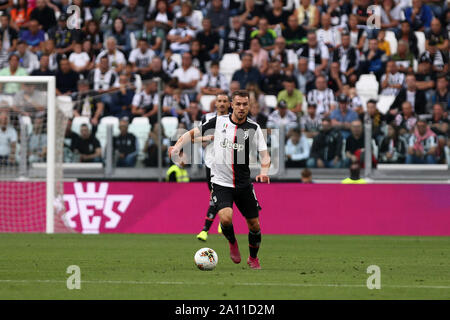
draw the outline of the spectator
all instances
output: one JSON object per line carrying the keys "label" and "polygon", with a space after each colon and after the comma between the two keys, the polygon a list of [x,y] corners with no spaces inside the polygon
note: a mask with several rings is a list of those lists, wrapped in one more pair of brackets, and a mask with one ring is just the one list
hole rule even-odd
{"label": "spectator", "polygon": [[315,81],[316,88],[310,91],[309,92],[307,98],[309,104],[315,104],[317,107],[317,111],[316,109],[317,115],[324,117],[328,117],[331,112],[336,106],[336,104],[333,92],[330,88],[327,88],[327,82],[325,76],[318,76]]}
{"label": "spectator", "polygon": [[[18,0],[14,5],[9,13],[9,15],[5,14],[2,14],[2,16],[10,16],[11,21],[11,25],[17,30],[19,30],[27,28],[30,20],[30,16],[33,9],[32,7],[28,5],[28,1],[26,0]],[[9,2],[14,2],[12,1],[6,1]]]}
{"label": "spectator", "polygon": [[131,110],[133,117],[148,117],[152,126],[157,122],[157,117],[159,102],[159,95],[158,97],[156,82],[152,80],[148,80],[144,85],[144,87],[142,91],[134,95],[132,102],[132,108]]}
{"label": "spectator", "polygon": [[163,105],[163,110],[164,114],[162,115],[174,116],[178,117],[183,115],[190,104],[190,100],[188,95],[182,93],[178,87],[178,83],[176,79],[171,80],[165,87],[162,101]]}
{"label": "spectator", "polygon": [[263,48],[268,51],[272,50],[274,47],[275,40],[277,36],[276,32],[272,29],[269,28],[269,24],[267,18],[264,17],[259,19],[258,25],[258,29],[255,30],[251,32],[250,37],[253,38],[258,38],[260,39],[260,43]]}
{"label": "spectator", "polygon": [[93,135],[91,133],[87,124],[82,124],[80,128],[80,139],[73,140],[74,145],[71,147],[78,156],[80,162],[102,162],[102,157],[101,159],[102,152],[100,144],[97,138]]}
{"label": "spectator", "polygon": [[284,84],[285,89],[279,92],[277,99],[278,102],[282,101],[282,100],[286,102],[289,110],[297,114],[301,114],[302,112],[303,94],[299,90],[295,88],[295,80],[292,76],[285,79]]}
{"label": "spectator", "polygon": [[318,135],[315,136],[313,142],[310,153],[310,157],[307,161],[307,167],[310,168],[318,167],[319,168],[340,168],[341,166],[342,138],[339,131],[332,129],[331,122],[329,118],[322,118],[322,128]]}
{"label": "spectator", "polygon": [[181,17],[181,18],[177,19],[177,27],[170,30],[166,38],[170,43],[170,48],[173,53],[178,53],[182,54],[190,50],[189,44],[192,39],[195,38],[195,32],[188,27],[185,18]]}
{"label": "spectator", "polygon": [[39,24],[37,20],[31,20],[28,24],[28,28],[24,30],[20,33],[20,40],[26,42],[29,46],[34,54],[43,51],[43,47],[45,39],[45,33],[44,31],[39,29],[40,28]]}
{"label": "spectator", "polygon": [[409,140],[408,154],[406,158],[406,163],[409,164],[435,164],[437,159],[436,158],[437,139],[435,134],[428,126],[424,119],[418,119],[414,132],[411,136]]}
{"label": "spectator", "polygon": [[10,16],[6,14],[0,16],[0,32],[2,40],[1,43],[1,48],[8,53],[10,53],[16,51],[17,47],[18,38],[18,34],[16,30],[10,26]]}
{"label": "spectator", "polygon": [[387,136],[383,138],[380,144],[379,155],[379,163],[404,163],[406,155],[407,142],[401,135],[400,137],[399,131],[396,127],[391,124],[387,126]]}
{"label": "spectator", "polygon": [[297,17],[299,25],[302,25],[306,29],[311,30],[315,29],[319,26],[320,18],[320,14],[319,10],[315,5],[311,4],[311,0],[300,0],[300,6],[295,10],[294,15]]}
{"label": "spectator", "polygon": [[128,127],[129,123],[128,118],[120,118],[119,127],[120,133],[117,137],[113,137],[113,145],[117,158],[116,167],[135,167],[138,153],[139,150],[138,141],[134,134],[128,132]]}
{"label": "spectator", "polygon": [[[14,53],[15,54],[11,54],[8,60],[8,66],[0,70],[0,76],[26,76],[28,75],[27,71],[23,68],[19,66],[20,56]],[[20,83],[15,83],[9,82],[4,84],[0,84],[1,91],[5,94],[14,94],[20,90]]]}
{"label": "spectator", "polygon": [[438,103],[439,104],[443,107],[444,113],[448,115],[450,111],[450,100],[449,83],[447,77],[444,75],[440,75],[437,79],[436,85],[436,89],[434,93],[431,98],[431,102],[434,104]]}
{"label": "spectator", "polygon": [[350,33],[342,33],[342,45],[337,48],[333,53],[333,62],[339,62],[340,71],[346,76],[348,82],[351,76],[356,77],[356,72],[358,68],[359,62],[359,54],[355,48],[351,44],[350,37]]}
{"label": "spectator", "polygon": [[295,54],[292,50],[286,48],[286,40],[282,37],[278,37],[275,41],[275,45],[273,50],[269,51],[269,58],[272,60],[278,60],[281,64],[282,69],[285,74],[292,75],[294,68],[294,63],[297,58]]}
{"label": "spectator", "polygon": [[405,20],[401,22],[401,28],[399,34],[396,35],[398,41],[402,40],[407,42],[411,53],[413,53],[414,57],[418,58],[419,57],[419,53],[418,46],[417,47],[418,40],[408,21],[406,20]]}
{"label": "spectator", "polygon": [[298,61],[297,69],[295,70],[294,75],[296,78],[298,85],[298,89],[303,93],[309,93],[314,87],[315,77],[313,72],[308,69],[308,59],[306,58],[301,57]]}
{"label": "spectator", "polygon": [[[168,4],[165,0],[158,0],[156,5],[156,9],[151,15],[151,19],[155,21],[156,23],[156,27],[163,29],[166,34],[173,26],[173,21],[174,17],[172,13],[169,11]],[[179,21],[176,22],[179,23]]]}
{"label": "spectator", "polygon": [[9,118],[8,113],[4,112],[0,112],[0,167],[5,166],[11,164],[15,164],[16,161],[15,156],[16,152],[17,136],[17,132],[13,127],[9,125]]}
{"label": "spectator", "polygon": [[307,138],[313,138],[319,133],[321,126],[321,120],[319,116],[317,116],[316,111],[316,105],[312,104],[308,104],[307,111],[307,113],[301,117],[300,121],[300,125],[302,132],[302,134],[306,135]]}
{"label": "spectator", "polygon": [[188,1],[183,1],[181,4],[181,9],[176,15],[176,20],[178,24],[180,18],[186,19],[185,20],[187,24],[190,29],[196,32],[200,31],[202,28],[202,19],[201,21],[202,15],[200,18],[198,15],[194,15],[193,12],[192,4]]}
{"label": "spectator", "polygon": [[206,73],[206,64],[210,59],[210,58],[206,50],[202,50],[201,43],[198,39],[194,39],[191,43],[190,52],[192,60],[192,66],[198,69],[202,74]]}
{"label": "spectator", "polygon": [[94,64],[87,52],[82,51],[82,45],[80,42],[76,42],[74,46],[74,51],[70,54],[69,59],[69,60],[72,70],[78,73],[85,75],[87,75],[90,69],[91,70],[94,66]]}
{"label": "spectator", "polygon": [[250,110],[248,116],[248,117],[254,121],[259,124],[262,129],[266,129],[267,127],[268,118],[264,113],[260,111],[260,106],[256,99],[250,99]]}
{"label": "spectator", "polygon": [[404,14],[400,5],[395,3],[394,4],[394,0],[383,0],[381,7],[381,28],[394,31],[399,27],[400,21],[404,20]]}
{"label": "spectator", "polygon": [[431,97],[434,92],[435,85],[436,81],[436,73],[432,71],[432,61],[431,56],[428,52],[424,52],[419,59],[417,71],[415,74],[416,78],[416,83],[417,89],[421,91],[425,94],[427,101],[431,101]]}
{"label": "spectator", "polygon": [[189,52],[185,52],[182,56],[182,66],[174,71],[173,78],[178,78],[179,88],[185,90],[192,90],[196,88],[197,84],[200,79],[200,74],[199,70],[192,65],[192,57]]}
{"label": "spectator", "polygon": [[262,75],[266,73],[268,66],[268,58],[269,60],[268,52],[264,49],[262,48],[260,39],[258,38],[253,38],[250,42],[250,49],[245,52],[248,53],[252,54],[252,63],[253,67],[257,68]]}
{"label": "spectator", "polygon": [[193,129],[195,122],[197,122],[201,121],[203,115],[196,101],[190,101],[189,105],[185,112],[179,117],[180,123],[183,123],[186,130],[190,130]]}
{"label": "spectator", "polygon": [[301,183],[305,184],[309,184],[314,183],[312,179],[312,174],[310,170],[306,168],[302,170],[301,175]]}
{"label": "spectator", "polygon": [[39,61],[36,55],[32,51],[28,49],[28,47],[27,43],[23,41],[19,41],[18,44],[17,49],[18,49],[16,53],[18,56],[20,60],[20,66],[26,70],[28,74],[32,72],[35,69],[39,68]]}
{"label": "spectator", "polygon": [[118,17],[120,13],[118,9],[112,5],[112,0],[100,0],[100,2],[101,6],[93,10],[93,15],[94,19],[99,25],[102,32],[106,32],[106,31],[111,29],[113,25],[114,20]]}
{"label": "spectator", "polygon": [[386,41],[385,36],[386,34],[384,30],[382,29],[378,31],[377,39],[378,41],[378,48],[383,51],[385,52],[385,53],[388,57],[391,56],[391,50],[390,45],[388,41]]}
{"label": "spectator", "polygon": [[35,84],[29,83],[24,83],[21,90],[14,95],[13,101],[13,105],[12,110],[18,114],[25,116],[28,116],[34,119],[36,117],[42,117],[45,115],[47,102],[47,94],[45,91],[37,90]]}
{"label": "spectator", "polygon": [[429,122],[429,125],[431,129],[436,135],[441,136],[445,136],[447,133],[449,129],[449,119],[445,116],[444,111],[442,105],[438,104],[434,104],[436,105],[433,105],[433,111],[431,119]]}
{"label": "spectator", "polygon": [[[372,125],[372,137],[373,137],[378,141],[383,135],[383,131],[385,122],[385,118],[383,114],[381,114],[377,108],[377,103],[375,100],[371,99],[367,102],[367,115],[369,118]],[[360,116],[360,120],[364,122],[365,113],[361,113]]]}
{"label": "spectator", "polygon": [[364,152],[365,144],[364,134],[363,129],[362,123],[359,119],[355,120],[351,123],[351,135],[346,139],[345,152],[346,157],[344,161],[344,166],[348,168],[351,163],[359,162],[363,160],[362,153]]}
{"label": "spectator", "polygon": [[206,15],[206,18],[210,19],[213,31],[218,33],[221,38],[225,37],[226,28],[229,23],[229,11],[223,9],[223,0],[212,0],[211,5]]}
{"label": "spectator", "polygon": [[119,91],[112,93],[112,102],[109,107],[108,114],[116,117],[120,119],[125,117],[130,118],[132,117],[131,110],[131,106],[132,102],[135,92],[131,86],[127,75],[123,73],[119,77]]}
{"label": "spectator", "polygon": [[427,31],[430,27],[433,16],[433,12],[428,5],[423,4],[422,0],[412,0],[412,7],[407,7],[404,12],[406,19],[413,28],[415,30],[423,30]]}
{"label": "spectator", "polygon": [[284,89],[283,82],[286,77],[281,67],[280,61],[276,59],[272,59],[269,64],[269,67],[265,77],[263,78],[262,83],[262,88],[264,92],[268,95],[278,95],[278,93]]}
{"label": "spectator", "polygon": [[125,54],[125,56],[128,56],[131,50],[131,42],[130,33],[122,18],[117,16],[114,20],[111,31],[105,33],[108,39],[110,36],[116,40],[116,48]]}
{"label": "spectator", "polygon": [[298,50],[303,44],[307,42],[307,35],[306,31],[303,27],[298,24],[298,18],[294,14],[288,17],[288,24],[286,28],[282,31],[282,35],[286,40],[287,48],[294,50]]}
{"label": "spectator", "polygon": [[56,26],[48,31],[49,39],[53,39],[55,45],[55,49],[56,53],[61,55],[66,54],[68,55],[73,50],[75,42],[80,41],[81,33],[80,35],[80,30],[72,29],[67,28],[67,22],[68,16],[65,14],[61,14],[59,18]]}
{"label": "spectator", "polygon": [[321,28],[316,31],[316,34],[318,41],[326,45],[330,52],[333,52],[336,48],[340,46],[341,42],[341,33],[335,28],[331,24],[331,16],[327,13],[321,14]]}
{"label": "spectator", "polygon": [[266,112],[267,114],[267,107],[265,101],[265,94],[262,92],[257,84],[253,82],[249,82],[246,87],[245,90],[247,90],[249,94],[250,99],[254,99],[259,105],[265,114]]}
{"label": "spectator", "polygon": [[386,53],[378,48],[378,39],[369,39],[369,47],[367,51],[364,51],[360,58],[361,58],[359,67],[360,74],[369,73],[374,73],[378,80],[379,80],[385,68],[385,64],[387,60]]}
{"label": "spectator", "polygon": [[266,17],[269,25],[269,28],[280,31],[284,29],[286,27],[289,16],[291,12],[283,9],[283,4],[284,6],[283,0],[273,0],[272,3],[272,8],[266,13]]}
{"label": "spectator", "polygon": [[278,106],[275,111],[274,111],[269,115],[267,125],[268,128],[279,128],[284,126],[287,132],[290,129],[298,127],[297,116],[291,111],[287,107],[286,101],[282,100],[278,102]]}
{"label": "spectator", "polygon": [[402,105],[402,112],[397,114],[395,118],[395,124],[400,130],[400,134],[409,137],[409,134],[412,133],[417,121],[417,119],[413,111],[412,105],[409,101],[405,101]]}
{"label": "spectator", "polygon": [[163,65],[162,67],[163,62],[159,56],[155,56],[152,60],[150,66],[150,72],[145,75],[142,79],[150,79],[159,78],[166,84],[171,80],[170,76],[163,70]]}
{"label": "spectator", "polygon": [[386,68],[386,72],[381,78],[381,95],[397,96],[400,91],[403,87],[403,84],[405,79],[405,75],[398,71],[395,61],[391,60],[387,62]]}
{"label": "spectator", "polygon": [[[426,50],[430,53],[431,58],[433,62],[433,70],[439,72],[448,72],[448,57],[449,43],[447,30],[443,29],[441,23],[438,18],[433,18],[430,30],[426,34],[426,41],[425,46]],[[447,65],[446,71],[444,69],[445,65]]]}
{"label": "spectator", "polygon": [[128,61],[132,64],[133,72],[139,73],[144,80],[149,78],[149,74],[152,68],[150,64],[153,58],[156,56],[154,51],[148,47],[148,43],[145,38],[141,38],[138,40],[138,44],[137,48],[132,50],[129,57]]}
{"label": "spectator", "polygon": [[297,55],[308,59],[308,69],[314,73],[316,77],[317,77],[323,73],[325,73],[328,65],[329,57],[329,52],[327,47],[323,44],[318,42],[315,32],[311,31],[308,34],[308,42],[301,48],[297,51]]}
{"label": "spectator", "polygon": [[123,18],[129,32],[134,32],[140,29],[144,22],[144,8],[138,5],[139,0],[128,0],[128,6],[126,6],[120,11],[119,16]]}
{"label": "spectator", "polygon": [[248,27],[251,28],[255,28],[258,24],[260,17],[264,14],[260,6],[256,6],[255,4],[255,0],[245,0],[244,4],[244,8],[239,15],[240,20]]}
{"label": "spectator", "polygon": [[39,66],[39,68],[34,70],[33,71],[31,74],[33,76],[54,76],[55,74],[55,72],[51,71],[49,68],[49,57],[47,54],[43,54],[40,59]]}
{"label": "spectator", "polygon": [[398,112],[402,103],[405,101],[409,101],[413,107],[413,112],[417,114],[423,114],[427,111],[425,110],[426,102],[426,98],[424,92],[418,90],[415,77],[412,73],[406,76],[406,88],[401,89],[399,93],[396,97],[394,101],[389,110],[389,114],[395,116]]}
{"label": "spectator", "polygon": [[82,79],[77,81],[77,91],[72,93],[72,100],[74,103],[73,109],[73,113],[74,117],[83,116],[88,117],[93,128],[94,133],[96,132],[96,128],[98,124],[100,119],[103,115],[105,108],[104,104],[99,98],[95,97],[97,92],[89,90],[89,81],[85,79]]}
{"label": "spectator", "polygon": [[99,64],[101,59],[106,56],[108,57],[109,68],[110,68],[114,69],[117,73],[121,73],[126,65],[126,61],[125,56],[121,51],[117,49],[116,43],[116,39],[113,37],[108,37],[106,41],[106,49],[104,50],[97,56],[96,60],[96,64]]}
{"label": "spectator", "polygon": [[68,59],[63,57],[60,61],[60,65],[59,70],[56,74],[56,95],[69,95],[77,90],[77,83],[80,78],[79,74],[72,70]]}
{"label": "spectator", "polygon": [[225,45],[224,53],[236,53],[240,54],[249,48],[249,44],[250,34],[249,30],[242,22],[238,16],[236,16],[231,19],[231,28],[227,31],[225,41]]}
{"label": "spectator", "polygon": [[88,79],[92,89],[99,93],[101,96],[101,100],[105,105],[106,108],[110,108],[112,103],[112,99],[110,93],[117,90],[119,86],[117,73],[113,69],[109,67],[108,56],[105,55],[101,57],[97,68],[93,69],[89,74]]}
{"label": "spectator", "polygon": [[[161,127],[162,139],[158,139],[158,134],[160,123],[156,123],[152,126],[152,130],[150,131],[148,139],[144,147],[144,151],[147,155],[147,158],[145,160],[145,165],[148,167],[158,167],[158,156],[160,151],[163,155],[167,154],[167,151],[170,145],[170,140],[166,136],[164,132],[164,127]],[[162,165],[165,166],[170,162],[164,155],[162,158]],[[159,149],[161,145],[161,152]]]}
{"label": "spectator", "polygon": [[104,40],[104,36],[103,31],[100,30],[98,22],[94,20],[91,20],[86,22],[85,32],[83,34],[83,39],[88,40],[92,43],[94,51],[94,52],[97,56],[101,51],[103,47]]}
{"label": "spectator", "polygon": [[28,163],[41,162],[46,162],[47,142],[47,135],[45,131],[44,121],[44,117],[38,117],[34,119],[32,132],[28,139]]}
{"label": "spectator", "polygon": [[232,77],[232,81],[238,81],[240,84],[240,89],[244,89],[249,82],[253,82],[259,85],[261,82],[261,75],[257,68],[253,67],[253,55],[249,53],[245,53],[242,57],[242,64],[241,68],[234,73]]}
{"label": "spectator", "polygon": [[392,56],[392,60],[396,63],[398,70],[399,71],[406,74],[408,73],[412,73],[413,71],[414,59],[414,55],[409,51],[409,47],[408,42],[404,40],[399,40],[398,43],[397,53],[396,53]]}
{"label": "spectator", "polygon": [[218,33],[212,29],[212,21],[208,18],[203,18],[202,24],[203,30],[198,32],[195,38],[200,41],[201,49],[207,53],[208,61],[211,60],[216,61],[219,57],[219,43],[220,37]]}
{"label": "spectator", "polygon": [[[185,168],[185,164],[183,160],[177,164],[173,163],[167,171],[166,176],[166,182],[171,182],[184,183],[189,182],[189,175]],[[184,152],[180,152],[180,156],[182,156]]]}
{"label": "spectator", "polygon": [[364,113],[364,110],[362,105],[362,101],[360,97],[358,95],[355,87],[349,87],[351,86],[347,84],[345,85],[344,85],[341,92],[349,97],[350,104],[350,108],[354,111],[356,112],[360,115]]}
{"label": "spectator", "polygon": [[179,68],[179,66],[176,61],[172,59],[172,51],[169,47],[165,52],[164,54],[164,58],[162,62],[163,71],[170,75],[174,73],[175,70]]}
{"label": "spectator", "polygon": [[156,27],[156,22],[151,19],[150,15],[146,15],[143,27],[139,30],[135,31],[135,35],[136,39],[144,39],[150,46],[151,50],[153,50],[157,55],[161,55],[162,45],[165,38],[165,33],[163,29]]}
{"label": "spectator", "polygon": [[328,0],[328,4],[326,7],[326,11],[331,17],[331,23],[332,27],[336,28],[340,31],[341,31],[345,28],[348,21],[348,15],[346,11],[343,6],[341,6],[338,0]]}
{"label": "spectator", "polygon": [[228,82],[224,75],[219,73],[219,62],[215,61],[211,63],[210,70],[207,74],[204,74],[201,81],[199,85],[200,89],[200,93],[203,95],[216,95],[220,93],[224,93],[228,92]]}
{"label": "spectator", "polygon": [[42,28],[46,33],[51,28],[56,26],[57,25],[57,21],[56,21],[54,9],[49,6],[46,0],[36,0],[36,6],[32,11],[30,14],[30,20],[33,19],[37,20],[42,27]]}
{"label": "spectator", "polygon": [[335,95],[342,93],[344,84],[347,84],[347,79],[345,75],[345,74],[340,71],[340,67],[338,62],[332,62],[330,66],[328,75],[327,76],[328,80],[327,82],[327,86],[332,90]]}
{"label": "spectator", "polygon": [[337,130],[340,130],[342,136],[345,140],[350,134],[350,131],[353,121],[357,120],[358,116],[356,112],[348,108],[349,100],[347,96],[342,94],[338,96],[338,103],[339,107],[331,112],[330,116],[332,127]]}
{"label": "spectator", "polygon": [[364,30],[364,28],[358,28],[358,16],[353,14],[350,14],[347,29],[348,34],[349,32],[350,38],[351,46],[355,48],[360,51],[362,51],[365,44],[367,38],[367,34]]}
{"label": "spectator", "polygon": [[305,136],[301,134],[300,129],[296,128],[291,131],[290,137],[286,143],[285,152],[287,160],[286,163],[286,167],[290,168],[304,167],[306,166],[306,162],[309,156],[310,151],[310,147],[308,142]]}

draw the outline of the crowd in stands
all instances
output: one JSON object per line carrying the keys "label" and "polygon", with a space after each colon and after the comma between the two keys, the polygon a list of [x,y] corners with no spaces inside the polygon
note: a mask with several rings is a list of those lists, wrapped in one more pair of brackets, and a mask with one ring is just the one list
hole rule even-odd
{"label": "crowd in stands", "polygon": [[[363,160],[365,147],[364,124],[371,122],[373,163],[450,163],[449,113],[450,109],[449,60],[450,12],[447,0],[202,0],[193,1],[171,0],[0,0],[0,76],[51,75],[56,76],[56,94],[72,96],[73,114],[66,131],[65,161],[104,162],[104,153],[98,137],[103,118],[118,118],[113,144],[116,166],[133,168],[138,162],[156,167],[160,149],[165,153],[171,143],[170,134],[158,140],[159,125],[164,133],[168,129],[157,120],[159,107],[163,118],[175,118],[179,128],[192,129],[205,113],[214,111],[214,102],[204,103],[202,98],[241,89],[250,90],[250,116],[263,128],[274,129],[282,127],[286,129],[285,155],[287,167],[313,167],[342,168]],[[0,162],[13,161],[19,127],[13,123],[22,116],[29,116],[34,124],[29,140],[30,161],[42,161],[45,157],[45,130],[41,129],[45,114],[46,93],[37,90],[35,85],[22,85],[10,82],[2,85],[1,94],[13,98],[9,104],[0,98]],[[141,140],[128,129],[142,118],[148,119],[148,135]],[[81,117],[89,119],[74,131],[71,123]],[[72,4],[79,7],[79,15],[67,10]],[[163,164],[170,162],[165,154]]]}

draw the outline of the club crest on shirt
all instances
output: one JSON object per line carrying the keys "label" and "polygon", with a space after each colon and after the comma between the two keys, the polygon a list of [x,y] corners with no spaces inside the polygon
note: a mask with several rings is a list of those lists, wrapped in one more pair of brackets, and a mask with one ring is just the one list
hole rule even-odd
{"label": "club crest on shirt", "polygon": [[249,136],[249,134],[248,129],[244,129],[243,132],[244,130],[244,137],[243,135],[244,140],[247,140]]}

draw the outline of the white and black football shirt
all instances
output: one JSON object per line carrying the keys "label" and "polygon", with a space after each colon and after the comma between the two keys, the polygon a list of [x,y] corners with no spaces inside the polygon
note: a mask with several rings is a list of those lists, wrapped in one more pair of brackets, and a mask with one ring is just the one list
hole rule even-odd
{"label": "white and black football shirt", "polygon": [[211,179],[212,183],[226,187],[239,188],[244,188],[251,184],[249,163],[250,165],[250,154],[267,150],[267,146],[260,126],[255,122],[248,118],[244,123],[240,124],[235,123],[231,118],[231,113],[230,115],[217,116],[210,119],[201,125],[200,129],[202,136],[214,135],[213,156],[213,160],[211,164]]}

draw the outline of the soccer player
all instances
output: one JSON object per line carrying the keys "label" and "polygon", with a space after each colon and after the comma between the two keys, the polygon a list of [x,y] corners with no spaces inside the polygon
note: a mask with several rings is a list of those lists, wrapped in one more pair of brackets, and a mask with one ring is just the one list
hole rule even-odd
{"label": "soccer player", "polygon": [[246,219],[249,231],[248,238],[250,255],[246,263],[253,269],[261,269],[259,260],[257,256],[261,240],[261,234],[259,220],[259,213],[260,207],[254,191],[250,176],[249,159],[251,153],[259,152],[261,164],[261,172],[256,178],[257,182],[270,183],[268,172],[270,165],[270,158],[260,126],[255,122],[247,118],[250,106],[248,90],[238,90],[232,93],[232,114],[214,117],[197,128],[193,129],[183,135],[169,151],[170,156],[177,162],[183,146],[193,141],[199,136],[206,137],[211,135],[214,142],[214,158],[211,168],[212,198],[217,208],[223,233],[229,242],[230,256],[234,263],[240,263],[241,257],[232,222],[233,208],[233,203],[235,203],[240,212]]}
{"label": "soccer player", "polygon": [[[208,232],[217,214],[217,210],[211,196],[212,189],[211,178],[211,166],[214,159],[214,150],[212,142],[211,144],[207,145],[205,149],[205,164],[207,181],[210,192],[210,204],[206,215],[205,222],[203,229],[197,236],[197,240],[206,241],[208,236]],[[228,96],[222,93],[216,95],[215,103],[216,111],[206,114],[202,119],[202,124],[217,116],[227,115],[229,112],[229,107],[230,105]],[[221,233],[221,229],[219,224],[219,233]]]}

